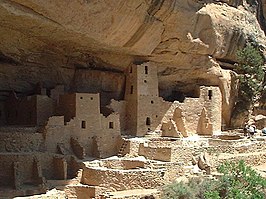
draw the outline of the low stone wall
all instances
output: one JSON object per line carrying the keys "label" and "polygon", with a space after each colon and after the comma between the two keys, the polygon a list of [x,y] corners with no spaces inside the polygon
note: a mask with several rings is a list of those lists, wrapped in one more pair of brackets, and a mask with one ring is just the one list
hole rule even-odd
{"label": "low stone wall", "polygon": [[148,159],[153,160],[170,161],[171,161],[171,153],[172,149],[171,148],[161,147],[151,147],[147,146],[147,148],[143,143],[139,145],[139,155],[144,156]]}
{"label": "low stone wall", "polygon": [[[233,154],[238,153],[249,153],[254,152],[265,151],[266,150],[266,146],[264,141],[258,141],[244,140],[239,142],[235,141],[216,141],[218,142],[214,145],[210,145],[209,147],[205,147],[207,150],[209,152],[218,154],[219,153],[229,153]],[[211,142],[217,142],[213,140],[212,140]],[[223,144],[220,143],[222,142]]]}
{"label": "low stone wall", "polygon": [[158,187],[163,185],[163,170],[160,169],[156,170],[147,169],[129,170],[122,170],[102,168],[90,168],[86,167],[88,168],[84,168],[82,176],[81,183],[88,185],[106,187],[110,191],[114,191],[134,189],[143,188],[151,188]]}
{"label": "low stone wall", "polygon": [[250,142],[249,140],[243,139],[231,140],[227,139],[229,140],[217,139],[209,139],[208,143],[210,147],[211,146],[241,146],[246,144]]}
{"label": "low stone wall", "polygon": [[135,190],[130,190],[122,191],[112,192],[105,194],[102,197],[101,195],[101,199],[160,199],[160,191],[156,189],[133,189]]}
{"label": "low stone wall", "polygon": [[253,154],[254,153],[244,154],[243,154],[236,156],[226,157],[225,155],[221,154],[220,157],[215,158],[214,156],[213,161],[213,167],[216,168],[221,164],[227,161],[231,162],[235,162],[236,163],[240,161],[240,160],[244,160],[247,165],[256,166],[261,165],[266,163],[266,152],[260,152]]}
{"label": "low stone wall", "polygon": [[85,185],[79,184],[77,185],[69,185],[65,190],[65,192],[67,196],[67,198],[93,198],[97,197],[98,199],[98,196],[103,194],[106,189],[102,187],[92,186]]}

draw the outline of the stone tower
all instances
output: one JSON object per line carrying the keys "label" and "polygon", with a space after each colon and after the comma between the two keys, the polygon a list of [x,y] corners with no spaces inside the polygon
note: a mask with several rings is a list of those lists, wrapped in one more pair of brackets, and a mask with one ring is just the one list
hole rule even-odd
{"label": "stone tower", "polygon": [[216,134],[221,132],[222,116],[222,95],[220,90],[218,86],[211,86],[207,87],[205,86],[201,86],[200,89],[200,97],[204,102],[204,107],[206,110],[206,117],[208,117],[210,122],[212,125],[212,130],[213,134]]}
{"label": "stone tower", "polygon": [[157,68],[156,66],[152,66],[148,63],[142,63],[144,64],[136,65],[134,64],[129,67],[127,72],[125,97],[126,103],[126,128],[127,134],[135,136],[144,136],[148,131],[155,130],[160,121],[159,115],[160,105],[160,99],[158,96],[158,83]]}

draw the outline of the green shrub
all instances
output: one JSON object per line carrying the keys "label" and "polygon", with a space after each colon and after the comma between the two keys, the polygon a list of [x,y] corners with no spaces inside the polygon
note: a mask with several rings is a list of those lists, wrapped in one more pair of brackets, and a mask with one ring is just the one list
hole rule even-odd
{"label": "green shrub", "polygon": [[163,193],[163,199],[178,199],[176,198],[185,199],[194,199],[196,198],[195,191],[192,186],[191,188],[190,185],[186,183],[182,182],[179,183],[174,183],[165,187]]}
{"label": "green shrub", "polygon": [[223,199],[262,199],[266,198],[265,190],[266,188],[266,179],[263,178],[250,167],[245,165],[244,161],[240,161],[237,163],[225,163],[221,165],[217,170],[223,174],[223,176],[217,180],[213,180],[194,178],[190,179],[188,183],[181,182],[168,185],[163,188],[163,192],[162,197],[164,199]]}
{"label": "green shrub", "polygon": [[218,195],[212,191],[218,187],[218,182],[213,180],[196,178],[192,178],[190,179],[189,179],[188,183],[181,182],[168,185],[163,188],[163,193],[162,198],[165,199],[196,199],[200,198],[205,199],[203,198],[210,199],[219,199],[219,193]]}
{"label": "green shrub", "polygon": [[258,173],[249,166],[245,165],[244,161],[240,161],[236,164],[237,163],[228,163],[228,162],[221,165],[218,169],[218,171],[225,175],[221,176],[220,183],[221,181],[220,193],[223,198],[242,199],[262,199],[266,198],[265,192],[266,186],[266,179],[262,178]]}

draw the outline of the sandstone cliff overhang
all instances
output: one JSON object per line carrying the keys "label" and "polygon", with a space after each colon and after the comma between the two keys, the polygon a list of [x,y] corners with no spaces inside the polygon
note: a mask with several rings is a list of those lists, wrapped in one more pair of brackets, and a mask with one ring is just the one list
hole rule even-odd
{"label": "sandstone cliff overhang", "polygon": [[174,89],[187,93],[191,93],[191,85],[219,85],[222,92],[225,123],[229,123],[230,111],[234,103],[235,91],[235,75],[231,70],[236,62],[235,51],[245,45],[246,40],[252,38],[265,46],[265,35],[262,29],[265,25],[265,0],[260,0],[258,4],[249,4],[245,1],[232,0],[216,1],[170,0],[112,0],[108,1],[102,0],[45,1],[37,0],[1,0],[0,5],[0,99],[4,100],[9,91],[13,90],[18,93],[29,93],[37,82],[42,82],[48,87],[52,87],[58,84],[63,84],[70,89],[90,92],[92,89],[86,87],[88,79],[91,78],[90,70],[103,71],[96,76],[105,84],[99,85],[99,90],[104,90],[103,85],[111,84],[113,75],[109,74],[115,74],[118,84],[118,88],[112,87],[111,90],[118,90],[122,92],[123,77],[125,68],[133,62],[151,61],[158,65],[159,75],[159,87],[162,92],[169,88]]}

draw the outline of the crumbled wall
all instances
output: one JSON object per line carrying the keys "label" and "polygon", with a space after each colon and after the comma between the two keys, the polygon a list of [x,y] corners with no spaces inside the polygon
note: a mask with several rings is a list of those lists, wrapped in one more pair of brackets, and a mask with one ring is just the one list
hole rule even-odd
{"label": "crumbled wall", "polygon": [[63,85],[58,85],[53,89],[52,88],[51,93],[50,97],[57,103],[59,102],[60,95],[62,95],[66,92],[64,91],[65,89]]}
{"label": "crumbled wall", "polygon": [[[40,154],[34,153],[36,154],[28,153],[16,153],[6,154],[0,153],[1,163],[0,162],[1,167],[0,176],[3,176],[3,178],[0,178],[0,185],[5,185],[10,186],[14,188],[13,185],[16,183],[21,184],[28,183],[33,185],[35,183],[35,179],[33,179],[34,159],[36,158],[41,161],[44,176],[48,179],[53,179],[53,172],[52,156],[47,154]],[[16,172],[18,174],[15,178],[14,173],[14,163],[18,164],[17,165]],[[17,180],[17,182],[14,181]]]}
{"label": "crumbled wall", "polygon": [[59,115],[63,115],[65,117],[65,121],[70,121],[74,116],[75,118],[76,113],[75,106],[76,108],[76,103],[75,99],[76,99],[74,94],[63,94],[65,95],[60,95],[59,100],[59,104],[57,110],[57,114]]}
{"label": "crumbled wall", "polygon": [[37,121],[37,125],[44,125],[47,121],[47,119],[53,115],[54,115],[55,111],[55,106],[56,102],[51,98],[50,98],[47,96],[37,95],[36,97],[37,103],[36,103]]}
{"label": "crumbled wall", "polygon": [[124,122],[126,119],[126,101],[122,100],[121,101],[117,101],[112,99],[110,104],[107,106],[109,107],[115,112],[119,114],[120,126],[122,135],[123,134],[125,134],[126,126],[125,122]]}
{"label": "crumbled wall", "polygon": [[[219,87],[215,87],[213,86],[209,87],[201,86],[200,89],[200,98],[186,98],[183,103],[177,101],[173,102],[170,108],[169,108],[162,121],[167,123],[171,119],[175,120],[174,116],[176,109],[181,109],[181,115],[183,116],[183,120],[185,125],[185,129],[188,134],[192,133],[193,134],[198,133],[198,126],[203,124],[198,123],[206,120],[200,120],[200,117],[204,109],[205,109],[206,116],[212,126],[213,134],[221,131],[222,120],[221,116],[222,108],[222,100],[221,93]],[[180,123],[177,120],[176,123]]]}

